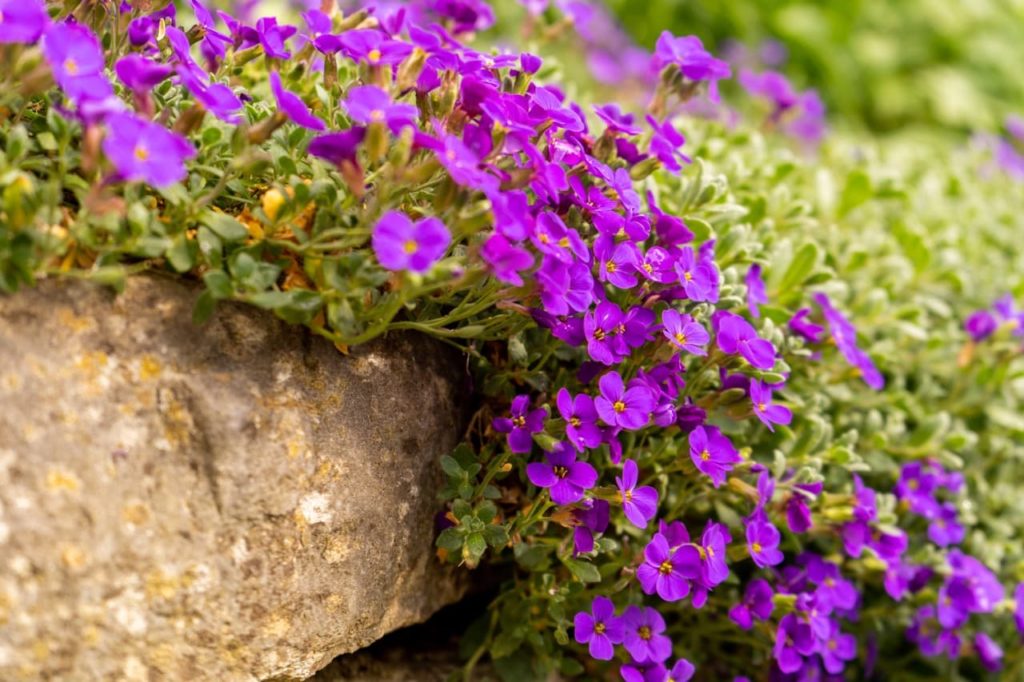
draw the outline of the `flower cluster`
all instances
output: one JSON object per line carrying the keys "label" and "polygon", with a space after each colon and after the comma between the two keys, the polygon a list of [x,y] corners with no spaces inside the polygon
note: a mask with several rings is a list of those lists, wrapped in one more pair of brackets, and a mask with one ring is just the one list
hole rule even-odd
{"label": "flower cluster", "polygon": [[[826,228],[798,232],[812,209],[780,192],[750,197],[747,184],[774,186],[794,168],[790,157],[758,159],[754,170],[732,167],[720,130],[677,115],[695,103],[725,111],[718,88],[734,71],[695,37],[662,33],[650,53],[634,46],[595,4],[573,0],[525,1],[528,29],[578,27],[600,79],[646,87],[643,111],[626,102],[573,101],[541,55],[473,47],[473,35],[494,25],[495,14],[482,0],[375,2],[349,12],[310,10],[294,26],[282,18],[216,11],[192,0],[192,22],[172,4],[121,3],[117,22],[101,22],[88,12],[50,15],[40,1],[0,0],[0,41],[39,54],[41,72],[21,89],[55,126],[55,175],[71,174],[78,221],[104,220],[91,240],[45,217],[47,240],[63,233],[68,247],[45,267],[64,272],[81,262],[106,277],[112,264],[171,269],[205,283],[196,318],[227,297],[262,306],[333,341],[341,351],[391,330],[416,330],[464,347],[476,373],[478,405],[465,444],[442,460],[450,509],[437,542],[441,558],[474,567],[483,559],[508,563],[510,576],[476,640],[499,665],[529,648],[534,672],[644,680],[728,679],[741,673],[785,681],[872,674],[880,613],[898,609],[906,646],[995,669],[1003,665],[999,617],[1024,630],[1024,586],[1009,601],[998,554],[971,545],[971,497],[978,482],[957,471],[955,453],[974,446],[964,429],[985,419],[974,396],[965,417],[928,419],[939,390],[879,351],[877,320],[907,322],[926,313],[903,309],[863,321],[875,295],[840,295],[846,255],[819,257]],[[814,91],[796,92],[781,73],[739,71],[747,93],[769,102],[772,127],[814,144],[824,141],[824,110]],[[1006,297],[965,321],[971,348],[1006,328],[1020,335],[1024,317]],[[4,218],[20,221],[22,208],[22,180],[3,191]],[[750,648],[750,657],[715,657],[723,642]],[[0,231],[0,255],[27,249]],[[107,250],[115,228],[127,234],[122,251]],[[910,419],[880,413],[898,402]],[[1014,415],[995,413],[1015,435]],[[730,188],[715,164],[738,176]],[[17,159],[18,137],[4,132]]]}

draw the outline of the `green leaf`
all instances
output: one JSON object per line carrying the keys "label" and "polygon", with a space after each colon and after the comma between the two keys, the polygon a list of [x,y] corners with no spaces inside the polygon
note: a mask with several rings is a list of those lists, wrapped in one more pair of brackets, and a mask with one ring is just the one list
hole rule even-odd
{"label": "green leaf", "polygon": [[858,169],[851,172],[848,176],[840,197],[838,211],[840,217],[846,216],[850,211],[868,201],[872,196],[873,192],[870,177],[862,170]]}
{"label": "green leaf", "polygon": [[585,583],[599,583],[601,579],[600,573],[595,565],[589,562],[579,560],[570,558],[563,558],[562,562],[576,578]]}
{"label": "green leaf", "polygon": [[490,546],[496,548],[502,547],[508,543],[509,537],[506,530],[502,525],[487,525],[483,532],[485,539]]}
{"label": "green leaf", "polygon": [[458,532],[456,528],[445,528],[439,535],[436,542],[437,547],[444,549],[450,552],[455,552],[461,549],[463,544],[463,538]]}
{"label": "green leaf", "polygon": [[803,293],[796,289],[811,275],[820,258],[820,249],[814,242],[807,242],[797,250],[780,280],[778,287],[780,296],[784,298],[788,298]]}
{"label": "green leaf", "polygon": [[449,455],[443,455],[441,458],[441,466],[445,473],[454,478],[461,478],[464,474],[462,467],[456,459]]}
{"label": "green leaf", "polygon": [[489,651],[494,659],[499,659],[510,655],[519,649],[523,641],[523,634],[519,629],[510,631],[504,630],[495,637]]}
{"label": "green leaf", "polygon": [[200,217],[200,222],[208,227],[220,237],[226,241],[231,242],[241,241],[250,235],[245,226],[233,217],[222,213],[206,210]]}
{"label": "green leaf", "polygon": [[216,304],[216,299],[209,290],[205,290],[198,296],[194,306],[192,316],[193,323],[198,324],[202,324],[209,320],[215,310]]}

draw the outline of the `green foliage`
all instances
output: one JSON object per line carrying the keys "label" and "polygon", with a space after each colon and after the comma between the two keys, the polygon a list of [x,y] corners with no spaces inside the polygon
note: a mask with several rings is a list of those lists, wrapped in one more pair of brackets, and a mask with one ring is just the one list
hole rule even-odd
{"label": "green foliage", "polygon": [[661,30],[699,35],[712,50],[719,51],[731,40],[740,40],[756,51],[763,40],[779,40],[790,56],[782,69],[801,86],[819,88],[828,105],[843,121],[887,132],[913,123],[958,129],[991,129],[1001,123],[1004,116],[1024,107],[1024,85],[1017,72],[1024,58],[1020,27],[1024,21],[1024,5],[1008,0],[954,0],[947,2],[904,0],[893,2],[806,0],[745,0],[729,2],[710,0],[652,0],[640,3],[629,0],[608,0],[608,4],[643,46],[651,47]]}

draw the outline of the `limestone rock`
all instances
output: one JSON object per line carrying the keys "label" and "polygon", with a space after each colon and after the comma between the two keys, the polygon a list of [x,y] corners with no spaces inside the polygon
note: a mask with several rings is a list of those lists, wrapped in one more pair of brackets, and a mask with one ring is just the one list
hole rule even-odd
{"label": "limestone rock", "polygon": [[441,479],[436,459],[453,447],[461,431],[464,366],[457,354],[422,337],[392,336],[343,356],[326,341],[244,305],[223,305],[205,327],[190,322],[196,290],[175,280],[139,276],[119,296],[87,283],[49,282],[0,300],[0,680],[202,680],[305,679],[341,653],[354,651],[398,627],[423,620],[462,592],[457,577],[434,558],[433,525]]}

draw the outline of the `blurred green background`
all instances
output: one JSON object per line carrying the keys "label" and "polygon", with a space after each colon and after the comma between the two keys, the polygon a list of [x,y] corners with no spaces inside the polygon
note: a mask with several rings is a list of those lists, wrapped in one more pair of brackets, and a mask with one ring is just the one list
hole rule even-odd
{"label": "blurred green background", "polygon": [[677,34],[697,34],[716,55],[726,48],[730,39],[738,40],[755,49],[765,40],[779,40],[788,50],[788,60],[779,68],[799,86],[819,89],[834,121],[883,133],[918,126],[955,132],[998,128],[1007,113],[1024,111],[1024,0],[605,0],[640,44],[651,49],[660,31],[667,28]]}

